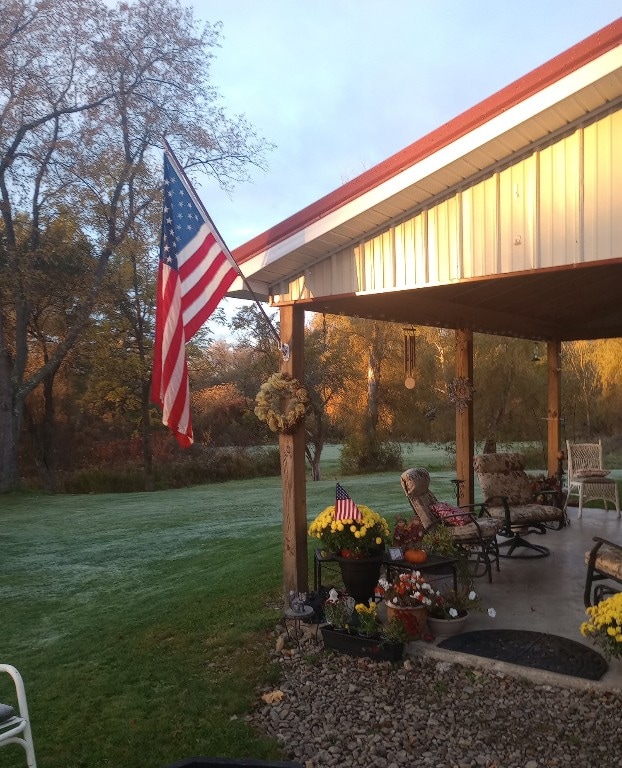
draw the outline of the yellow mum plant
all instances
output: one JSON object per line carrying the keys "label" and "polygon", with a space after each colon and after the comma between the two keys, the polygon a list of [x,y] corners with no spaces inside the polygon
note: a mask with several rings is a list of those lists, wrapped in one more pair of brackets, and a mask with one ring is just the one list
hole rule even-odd
{"label": "yellow mum plant", "polygon": [[390,537],[389,525],[386,520],[370,508],[363,505],[357,505],[363,517],[359,520],[351,519],[335,520],[335,506],[331,505],[322,511],[310,525],[308,531],[310,537],[317,538],[326,550],[341,556],[367,556],[380,552]]}
{"label": "yellow mum plant", "polygon": [[586,612],[589,620],[581,624],[581,633],[584,637],[591,638],[595,644],[599,645],[608,659],[612,657],[622,658],[622,592],[616,594],[600,602],[596,605],[587,607]]}

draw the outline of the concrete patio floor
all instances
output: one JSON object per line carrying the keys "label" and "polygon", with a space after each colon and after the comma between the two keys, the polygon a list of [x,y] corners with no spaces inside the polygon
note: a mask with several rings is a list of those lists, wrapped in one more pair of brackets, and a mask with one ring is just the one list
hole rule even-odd
{"label": "concrete patio floor", "polygon": [[[528,539],[538,544],[543,544],[550,549],[550,556],[528,560],[524,559],[500,558],[500,572],[493,571],[493,581],[490,585],[486,577],[476,579],[475,588],[482,600],[483,611],[471,613],[466,631],[481,629],[520,629],[545,632],[574,640],[602,652],[580,634],[580,625],[586,618],[583,600],[586,571],[584,553],[591,548],[593,536],[598,536],[622,543],[622,519],[618,518],[616,511],[584,507],[582,519],[578,519],[578,508],[568,506],[570,524],[561,530],[548,530],[545,535],[529,535]],[[581,681],[593,687],[622,690],[622,661],[611,659],[608,670],[599,681]],[[538,681],[556,683],[556,678],[567,677],[530,669],[529,676]],[[412,650],[415,654],[425,652],[423,645],[428,645],[427,652],[434,650],[437,654],[450,653],[419,641]],[[496,618],[490,618],[485,611],[489,607],[496,609]],[[500,662],[489,662],[489,666],[499,667]],[[572,678],[573,684],[580,678]],[[459,654],[462,659],[467,655]]]}

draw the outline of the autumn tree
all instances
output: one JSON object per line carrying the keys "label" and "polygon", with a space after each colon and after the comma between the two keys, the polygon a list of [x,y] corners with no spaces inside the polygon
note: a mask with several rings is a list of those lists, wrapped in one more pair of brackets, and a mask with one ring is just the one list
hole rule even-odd
{"label": "autumn tree", "polygon": [[[243,117],[227,118],[210,79],[211,50],[219,43],[219,26],[207,24],[199,30],[190,12],[174,0],[122,2],[113,8],[101,0],[7,0],[3,2],[0,34],[0,210],[2,218],[2,246],[0,250],[0,491],[16,487],[19,475],[18,446],[26,397],[48,379],[53,378],[95,312],[107,265],[137,223],[159,199],[162,136],[166,136],[188,170],[213,174],[225,187],[246,176],[249,163],[261,164],[267,145],[256,136]],[[81,285],[66,313],[67,327],[57,336],[46,327],[47,355],[33,364],[31,281],[40,257],[45,258],[44,225],[68,208],[76,215],[80,236],[88,240],[89,250]]]}

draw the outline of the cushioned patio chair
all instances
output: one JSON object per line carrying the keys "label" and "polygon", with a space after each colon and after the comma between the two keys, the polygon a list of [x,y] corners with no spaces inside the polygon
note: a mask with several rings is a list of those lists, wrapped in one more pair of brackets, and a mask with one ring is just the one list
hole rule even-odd
{"label": "cushioned patio chair", "polygon": [[13,666],[6,664],[0,664],[0,673],[7,673],[13,680],[17,702],[17,711],[10,705],[0,703],[0,748],[15,743],[24,749],[28,768],[36,768],[35,755],[26,697],[23,681],[19,671]]}
{"label": "cushioned patio chair", "polygon": [[[450,530],[453,540],[464,552],[473,569],[473,576],[488,575],[488,580],[492,583],[492,562],[499,572],[499,552],[496,538],[499,524],[488,515],[484,505],[480,504],[455,507],[440,501],[429,491],[430,477],[428,471],[423,468],[411,468],[401,474],[401,484],[415,515],[419,520],[425,532],[432,530],[435,526],[444,525]],[[474,511],[479,509],[479,514]]]}
{"label": "cushioned patio chair", "polygon": [[565,504],[566,509],[571,495],[578,495],[579,519],[582,515],[584,502],[592,500],[602,500],[607,510],[610,501],[616,508],[618,519],[621,515],[617,483],[614,479],[607,477],[609,471],[603,468],[602,449],[602,444],[599,439],[598,443],[572,443],[566,440],[567,452],[568,486]]}
{"label": "cushioned patio chair", "polygon": [[591,550],[585,552],[585,561],[587,565],[587,570],[584,594],[584,603],[586,607],[596,604],[614,592],[621,590],[614,588],[611,582],[622,584],[622,545],[609,541],[600,537],[593,537],[595,543]]}
{"label": "cushioned patio chair", "polygon": [[556,506],[533,503],[532,481],[525,472],[525,458],[519,453],[511,453],[488,453],[475,456],[473,462],[475,473],[483,494],[484,502],[489,514],[500,523],[500,535],[507,539],[499,545],[509,549],[501,556],[518,558],[543,557],[551,553],[548,548],[531,542],[524,538],[524,534],[532,533],[545,534],[548,527],[556,524],[558,528],[564,527],[565,513]]}

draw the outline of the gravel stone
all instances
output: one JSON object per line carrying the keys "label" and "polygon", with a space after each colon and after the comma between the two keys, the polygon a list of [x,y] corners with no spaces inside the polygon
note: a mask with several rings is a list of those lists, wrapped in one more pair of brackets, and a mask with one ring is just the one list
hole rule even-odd
{"label": "gravel stone", "polygon": [[300,654],[287,648],[272,651],[275,662],[280,665],[281,679],[276,687],[285,694],[281,700],[267,706],[261,700],[248,719],[256,730],[280,742],[289,760],[302,762],[307,768],[414,768],[560,768],[571,765],[583,768],[620,768],[622,764],[622,691],[610,691],[587,686],[570,689],[536,682],[490,669],[472,668],[422,655],[393,664],[332,653],[309,637],[302,640]]}

